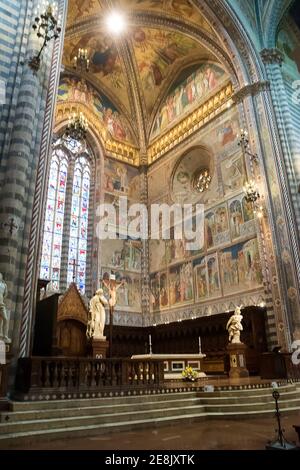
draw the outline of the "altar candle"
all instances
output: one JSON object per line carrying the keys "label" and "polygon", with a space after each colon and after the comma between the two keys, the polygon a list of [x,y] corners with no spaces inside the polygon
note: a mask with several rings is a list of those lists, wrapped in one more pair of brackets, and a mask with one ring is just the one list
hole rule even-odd
{"label": "altar candle", "polygon": [[151,334],[149,334],[149,345],[152,345],[151,338]]}
{"label": "altar candle", "polygon": [[199,335],[199,355],[201,352],[201,338]]}

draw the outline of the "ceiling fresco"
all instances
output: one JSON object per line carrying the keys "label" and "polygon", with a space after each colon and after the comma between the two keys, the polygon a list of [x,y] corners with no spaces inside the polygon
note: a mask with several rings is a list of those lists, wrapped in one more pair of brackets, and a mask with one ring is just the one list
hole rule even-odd
{"label": "ceiling fresco", "polygon": [[[139,135],[140,142],[149,143],[151,130],[154,124],[155,137],[174,121],[170,116],[164,121],[166,98],[177,87],[185,88],[184,80],[188,79],[186,71],[192,67],[194,71],[204,64],[220,62],[211,51],[216,50],[217,38],[204,16],[194,5],[192,1],[186,0],[121,0],[112,2],[108,0],[69,0],[69,9],[63,56],[63,63],[66,73],[75,75],[90,82],[99,93],[105,95],[111,104],[110,109],[114,108],[119,115],[123,115],[126,121],[132,124],[131,134]],[[112,5],[117,6],[125,13],[129,26],[124,34],[117,39],[104,28],[105,14]],[[89,73],[73,71],[74,57],[78,55],[78,48],[86,49],[90,62]],[[199,39],[192,35],[191,30],[199,32]],[[188,113],[191,107],[187,107],[183,112]],[[130,131],[126,131],[127,142]],[[198,82],[198,93],[201,87]],[[177,112],[180,107],[178,101]],[[173,117],[178,120],[179,115]],[[192,29],[187,28],[190,24]]]}
{"label": "ceiling fresco", "polygon": [[90,60],[90,73],[94,79],[98,81],[100,89],[107,90],[122,104],[127,111],[129,111],[128,84],[120,55],[113,40],[109,35],[102,32],[93,30],[81,36],[74,37],[65,40],[65,44],[63,58],[63,64],[72,69],[74,58],[77,54],[79,48],[87,49]]}
{"label": "ceiling fresco", "polygon": [[143,94],[147,111],[150,114],[162,88],[168,80],[174,79],[174,74],[178,69],[179,61],[182,65],[182,58],[185,62],[190,62],[194,56],[199,57],[200,54],[205,54],[205,51],[201,49],[196,41],[178,32],[173,32],[161,29],[147,28],[138,28],[133,33],[131,39],[138,71],[138,78]]}
{"label": "ceiling fresco", "polygon": [[128,124],[123,116],[118,111],[112,102],[103,94],[98,92],[83,79],[79,80],[72,77],[65,76],[61,80],[58,90],[58,102],[66,102],[81,103],[92,109],[109,133],[112,138],[118,141],[122,141],[134,145],[134,141]]}
{"label": "ceiling fresco", "polygon": [[189,22],[193,22],[203,29],[211,33],[213,32],[209,24],[201,13],[197,10],[195,8],[192,1],[186,0],[120,0],[119,3],[121,7],[128,11],[155,13],[159,13],[159,14],[173,17],[183,19]]}

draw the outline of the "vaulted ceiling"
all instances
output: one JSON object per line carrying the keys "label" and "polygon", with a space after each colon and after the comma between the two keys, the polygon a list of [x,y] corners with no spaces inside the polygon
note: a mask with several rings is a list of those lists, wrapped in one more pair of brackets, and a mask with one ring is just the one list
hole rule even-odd
{"label": "vaulted ceiling", "polygon": [[[127,120],[142,151],[146,149],[155,116],[168,92],[185,72],[206,61],[218,62],[222,54],[222,45],[202,12],[189,0],[121,0],[113,2],[109,0],[69,0],[69,6],[63,60],[65,71],[76,75],[72,65],[79,48],[87,49],[91,64],[89,73],[82,72],[79,74],[110,99],[116,108]],[[128,24],[127,31],[118,38],[107,32],[103,21],[111,7],[120,9],[125,13]]]}

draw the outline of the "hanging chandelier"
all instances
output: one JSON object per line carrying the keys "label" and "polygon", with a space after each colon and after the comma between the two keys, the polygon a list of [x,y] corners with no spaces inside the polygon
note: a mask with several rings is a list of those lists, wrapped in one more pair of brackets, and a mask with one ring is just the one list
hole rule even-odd
{"label": "hanging chandelier", "polygon": [[246,201],[250,203],[256,203],[260,196],[258,190],[257,190],[255,181],[251,180],[247,182],[246,182],[243,189],[244,189],[245,197]]}
{"label": "hanging chandelier", "polygon": [[253,209],[253,213],[257,215],[258,218],[262,218],[264,214],[264,210],[262,205],[260,203],[260,195],[257,189],[256,184],[254,180],[249,180],[251,181],[246,182],[243,188],[245,195],[245,199],[247,203],[251,204]]}
{"label": "hanging chandelier", "polygon": [[31,58],[28,63],[29,67],[35,72],[39,71],[41,60],[41,56],[43,51],[47,45],[52,39],[56,40],[59,36],[61,32],[61,28],[58,24],[58,20],[57,15],[58,9],[56,4],[57,3],[43,0],[39,8],[39,11],[34,12],[36,13],[34,23],[31,28],[35,31],[38,38],[43,40],[38,54]]}
{"label": "hanging chandelier", "polygon": [[79,141],[82,141],[86,139],[86,137],[88,129],[88,123],[87,119],[83,114],[81,111],[79,114],[73,113],[70,117],[69,115],[68,124],[65,133],[65,135],[67,138]]}
{"label": "hanging chandelier", "polygon": [[249,156],[251,161],[255,161],[256,163],[258,162],[258,158],[257,154],[253,154],[250,150],[249,135],[247,131],[243,129],[241,129],[240,139],[238,143],[238,144],[241,148],[244,155],[248,155]]}
{"label": "hanging chandelier", "polygon": [[82,72],[89,72],[89,67],[90,61],[88,58],[88,53],[87,49],[79,48],[78,51],[78,55],[74,57],[73,62],[73,67],[75,70],[79,70]]}
{"label": "hanging chandelier", "polygon": [[209,170],[205,168],[206,169],[200,169],[202,170],[196,172],[193,182],[193,186],[194,190],[200,193],[202,193],[209,188],[210,182],[211,184],[212,177],[210,174]]}

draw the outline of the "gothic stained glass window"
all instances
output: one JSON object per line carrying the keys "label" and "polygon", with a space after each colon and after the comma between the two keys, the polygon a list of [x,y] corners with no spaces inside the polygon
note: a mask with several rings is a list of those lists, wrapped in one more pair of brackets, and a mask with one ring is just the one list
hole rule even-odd
{"label": "gothic stained glass window", "polygon": [[53,290],[58,290],[59,286],[61,263],[62,242],[64,218],[66,193],[66,187],[68,168],[68,160],[65,154],[60,148],[53,152],[50,168],[46,208],[44,232],[42,250],[40,277],[51,281]]}
{"label": "gothic stained glass window", "polygon": [[70,235],[68,263],[68,274],[67,278],[68,284],[73,281],[73,278],[75,274],[75,281],[80,291],[84,294],[85,288],[87,253],[88,220],[90,185],[90,167],[87,158],[83,156],[76,159],[74,172],[72,198],[70,228]]}

